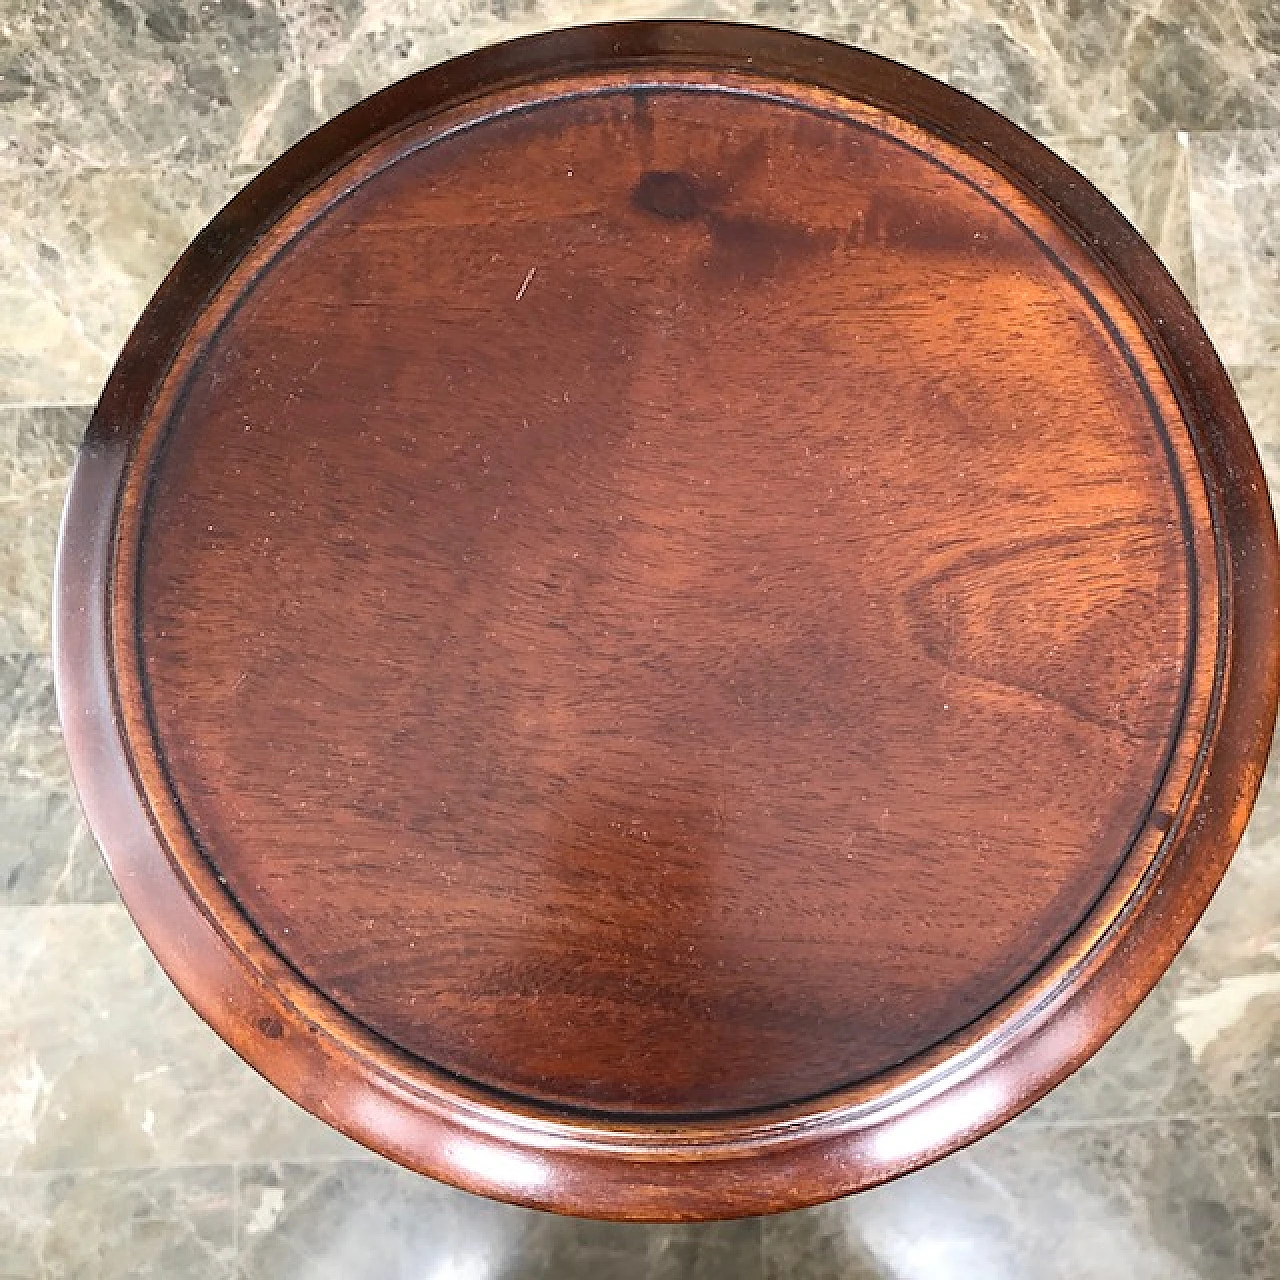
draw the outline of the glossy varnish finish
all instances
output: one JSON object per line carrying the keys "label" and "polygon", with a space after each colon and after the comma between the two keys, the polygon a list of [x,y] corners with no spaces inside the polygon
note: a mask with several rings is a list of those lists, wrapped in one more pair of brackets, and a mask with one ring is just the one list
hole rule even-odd
{"label": "glossy varnish finish", "polygon": [[977,104],[890,64],[795,36],[698,24],[640,24],[567,32],[489,51],[396,86],[305,141],[228,208],[176,269],[131,340],[90,430],[63,536],[58,649],[62,714],[87,809],[141,929],[196,1008],[247,1058],[304,1105],[396,1159],[475,1189],[562,1210],[633,1217],[699,1217],[788,1207],[872,1184],[965,1142],[1033,1100],[1106,1038],[1167,964],[1221,875],[1254,797],[1275,710],[1276,541],[1259,469],[1230,389],[1185,302],[1135,235],[1076,174]]}
{"label": "glossy varnish finish", "polygon": [[1189,560],[1161,424],[1088,300],[1010,214],[882,133],[760,99],[654,89],[553,102],[417,150],[321,216],[244,298],[208,350],[151,480],[138,599],[142,665],[163,760],[197,840],[246,912],[299,971],[380,1035],[465,1077],[558,1103],[683,1114],[777,1105],[856,1081],[929,1047],[1007,995],[1063,939],[1113,874],[1149,804],[1182,710],[1190,617]]}

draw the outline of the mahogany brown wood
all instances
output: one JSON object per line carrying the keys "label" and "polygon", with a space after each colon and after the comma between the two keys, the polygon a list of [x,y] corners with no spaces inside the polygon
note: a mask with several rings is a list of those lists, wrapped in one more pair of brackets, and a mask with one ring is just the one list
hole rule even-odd
{"label": "mahogany brown wood", "polygon": [[867,54],[776,31],[710,24],[636,23],[559,32],[485,50],[396,84],[306,139],[240,194],[193,244],[138,324],[101,400],[76,470],[58,562],[56,653],[61,712],[83,802],[131,913],[179,988],[238,1053],[314,1113],[396,1160],[470,1189],[555,1210],[627,1218],[704,1218],[789,1208],[872,1185],[956,1149],[1028,1105],[1094,1051],[1140,1001],[1197,920],[1239,839],[1263,769],[1277,703],[1277,550],[1265,484],[1234,395],[1187,303],[1132,228],[1079,175],[1001,118],[943,85]]}

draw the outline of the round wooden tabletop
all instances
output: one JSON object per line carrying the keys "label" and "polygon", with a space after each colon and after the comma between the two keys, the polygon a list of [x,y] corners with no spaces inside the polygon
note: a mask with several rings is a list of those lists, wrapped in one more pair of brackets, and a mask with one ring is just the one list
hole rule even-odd
{"label": "round wooden tabletop", "polygon": [[1143,998],[1203,910],[1244,827],[1269,747],[1277,693],[1277,546],[1262,473],[1230,386],[1188,305],[1136,232],[1078,174],[1000,117],[928,78],[854,50],[758,28],[643,22],[560,32],[486,50],[402,81],[304,140],[238,196],[192,246],[149,306],[112,375],[79,458],[60,550],[56,641],[60,707],[84,806],[138,927],[189,1001],[242,1056],[313,1113],[396,1160],[469,1189],[560,1211],[629,1218],[700,1218],[790,1208],[865,1187],[956,1149],[1028,1105],[1093,1052]]}

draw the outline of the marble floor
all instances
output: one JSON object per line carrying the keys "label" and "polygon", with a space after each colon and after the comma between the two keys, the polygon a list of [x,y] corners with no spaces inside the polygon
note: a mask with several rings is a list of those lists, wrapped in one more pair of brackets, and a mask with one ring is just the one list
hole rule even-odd
{"label": "marble floor", "polygon": [[1227,1280],[1280,1278],[1280,775],[1274,767],[1235,865],[1177,963],[1123,1031],[1075,1077],[1006,1129],[926,1171],[849,1201],[761,1221],[673,1229],[582,1223],[487,1203],[408,1174],[348,1143],[288,1103],[235,1058],[177,997],[132,928],[80,817],[60,742],[50,681],[50,573],[63,488],[86,417],[132,321],[183,245],[237,188],[297,137],[357,99],[414,70],[477,45],[540,28],[624,15],[755,19],[866,46],[944,78],[1015,118],[1097,182],[1153,243],[1200,312],[1236,382],[1280,498],[1280,4],[1271,0],[392,0],[0,0],[0,1244],[0,1280],[46,1277],[282,1280],[498,1277],[847,1277],[857,1280]]}

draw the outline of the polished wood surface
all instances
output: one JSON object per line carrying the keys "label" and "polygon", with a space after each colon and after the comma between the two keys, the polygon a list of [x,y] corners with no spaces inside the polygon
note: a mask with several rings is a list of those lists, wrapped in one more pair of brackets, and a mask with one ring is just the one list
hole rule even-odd
{"label": "polished wood surface", "polygon": [[788,104],[655,88],[561,100],[456,135],[404,157],[319,217],[241,300],[208,347],[151,474],[138,595],[139,644],[156,739],[194,836],[247,914],[294,967],[363,1023],[414,1054],[494,1088],[577,1106],[684,1114],[780,1105],[874,1075],[966,1025],[1022,982],[1064,938],[1114,873],[1151,803],[1184,706],[1192,573],[1164,421],[1081,290],[1009,212],[892,137]]}
{"label": "polished wood surface", "polygon": [[397,85],[310,137],[256,182],[200,237],[150,307],[105,392],[78,468],[59,559],[58,689],[78,784],[128,906],[180,988],[228,1042],[303,1105],[395,1159],[477,1190],[561,1210],[625,1217],[704,1217],[791,1207],[872,1184],[955,1148],[1030,1103],[1103,1041],[1145,993],[1195,922],[1239,838],[1266,756],[1277,689],[1275,534],[1257,459],[1225,377],[1184,300],[1131,228],[1076,174],[997,116],[927,79],[848,49],[756,29],[658,22],[569,31],[488,50]]}

